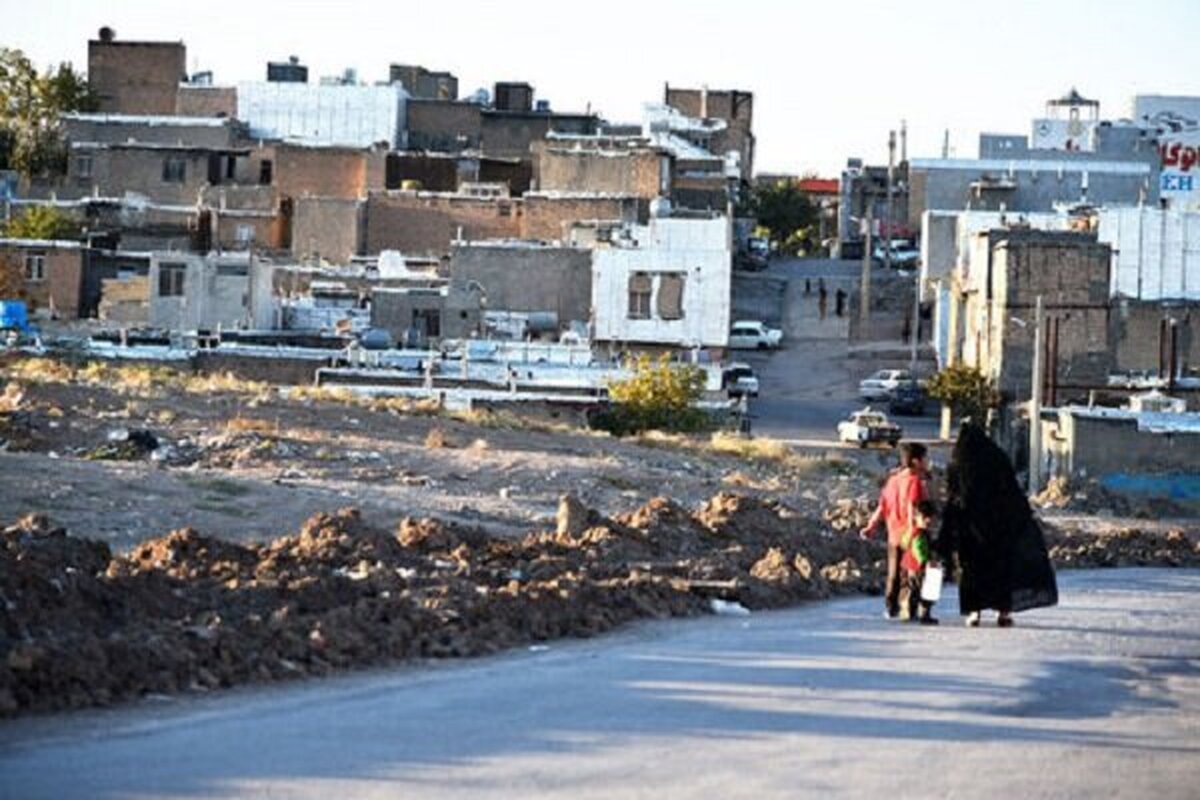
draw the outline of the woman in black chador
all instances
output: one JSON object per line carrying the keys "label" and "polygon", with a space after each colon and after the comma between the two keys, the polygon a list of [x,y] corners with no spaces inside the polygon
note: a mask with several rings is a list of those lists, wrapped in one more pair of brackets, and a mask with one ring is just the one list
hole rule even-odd
{"label": "woman in black chador", "polygon": [[1006,454],[976,424],[963,424],[947,472],[946,487],[947,495],[940,533],[935,548],[949,566],[957,554],[960,609],[970,627],[979,626],[981,610],[993,609],[999,612],[998,623],[1001,627],[1012,626],[1012,612],[1057,604],[1057,586],[1042,532]]}

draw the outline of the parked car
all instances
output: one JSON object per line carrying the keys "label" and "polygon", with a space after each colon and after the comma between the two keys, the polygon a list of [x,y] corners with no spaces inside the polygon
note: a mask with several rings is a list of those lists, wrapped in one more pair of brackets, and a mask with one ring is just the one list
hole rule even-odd
{"label": "parked car", "polygon": [[736,261],[736,266],[740,269],[751,271],[760,271],[768,268],[770,251],[768,240],[758,237],[750,237],[747,241],[745,248],[739,251]]}
{"label": "parked car", "polygon": [[917,380],[909,380],[900,382],[888,394],[887,407],[888,413],[895,415],[923,416],[926,411],[927,397],[925,391]]}
{"label": "parked car", "polygon": [[759,381],[752,368],[747,364],[739,362],[733,362],[723,371],[722,384],[730,398],[745,396],[757,397],[759,393]]}
{"label": "parked car", "polygon": [[902,428],[889,420],[883,412],[874,410],[869,407],[851,413],[847,419],[839,423],[837,427],[839,441],[857,445],[864,448],[870,444],[880,442],[895,448],[902,436]]}
{"label": "parked car", "polygon": [[876,372],[860,382],[859,387],[860,397],[865,401],[886,401],[893,390],[903,382],[913,381],[912,375],[906,370],[884,369]]}
{"label": "parked car", "polygon": [[782,338],[782,330],[770,328],[760,321],[742,320],[733,322],[729,338],[729,349],[755,349],[762,350],[779,348]]}
{"label": "parked car", "polygon": [[[891,240],[891,264],[893,268],[902,269],[912,269],[918,265],[920,258],[919,249],[906,240]],[[875,246],[872,252],[873,260],[881,264],[886,263],[886,243],[881,242]]]}

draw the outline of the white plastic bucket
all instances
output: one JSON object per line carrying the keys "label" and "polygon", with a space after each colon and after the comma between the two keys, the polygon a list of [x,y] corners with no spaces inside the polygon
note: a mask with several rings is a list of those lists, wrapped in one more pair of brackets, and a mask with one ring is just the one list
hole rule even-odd
{"label": "white plastic bucket", "polygon": [[940,598],[944,575],[942,567],[932,566],[926,567],[924,578],[921,587],[920,595],[922,600],[931,603],[937,602]]}

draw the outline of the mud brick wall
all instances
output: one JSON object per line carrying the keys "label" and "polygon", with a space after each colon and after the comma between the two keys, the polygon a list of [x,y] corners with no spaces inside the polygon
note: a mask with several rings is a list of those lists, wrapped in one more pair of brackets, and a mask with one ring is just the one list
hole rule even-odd
{"label": "mud brick wall", "polygon": [[364,198],[368,191],[384,188],[386,155],[383,151],[328,147],[304,147],[280,145],[276,147],[275,184],[284,197],[299,198],[307,195],[351,199]]}
{"label": "mud brick wall", "polygon": [[1160,326],[1162,320],[1176,320],[1178,357],[1182,367],[1200,367],[1200,303],[1192,302],[1168,303],[1122,299],[1115,300],[1111,321],[1112,335],[1116,347],[1114,368],[1120,371],[1157,371],[1160,363]]}
{"label": "mud brick wall", "polygon": [[580,221],[603,220],[634,222],[644,222],[648,215],[648,200],[632,197],[539,195],[531,192],[523,198],[524,210],[522,238],[549,241],[563,240],[572,224]]}
{"label": "mud brick wall", "polygon": [[309,258],[322,259],[335,263],[347,263],[350,257],[359,253],[363,203],[357,200],[312,197],[297,199],[294,204],[292,227],[292,254],[298,258]]}
{"label": "mud brick wall", "polygon": [[652,198],[662,194],[664,171],[669,185],[670,171],[668,156],[654,150],[618,151],[574,150],[567,146],[548,146],[535,144],[539,189],[546,191],[588,191],[634,195],[639,197]]}
{"label": "mud brick wall", "polygon": [[179,87],[175,113],[181,116],[218,117],[237,118],[237,94],[236,87],[183,85]]}
{"label": "mud brick wall", "polygon": [[186,77],[186,48],[182,42],[148,42],[91,40],[88,44],[88,82],[98,101],[98,111],[108,113],[159,115],[171,115],[176,113],[179,85]]}
{"label": "mud brick wall", "polygon": [[[1028,399],[1031,389],[1036,298],[1042,297],[1044,317],[1058,319],[1058,380],[1060,385],[1103,386],[1112,370],[1114,347],[1110,337],[1109,276],[1111,249],[1088,234],[1024,231],[1012,233],[996,242],[993,251],[990,328],[992,362],[991,371],[998,376],[999,389],[1014,400]],[[1087,396],[1086,387],[1060,394],[1059,401]]]}
{"label": "mud brick wall", "polygon": [[447,254],[460,229],[465,240],[520,238],[522,231],[522,205],[520,200],[500,200],[418,192],[373,192],[366,201],[364,246],[366,254],[376,254],[385,249],[395,250],[412,255],[442,256]]}
{"label": "mud brick wall", "polygon": [[446,152],[458,152],[464,150],[476,150],[480,148],[482,135],[481,107],[477,104],[468,102],[411,98],[406,103],[407,113],[408,147],[414,150],[428,150]]}

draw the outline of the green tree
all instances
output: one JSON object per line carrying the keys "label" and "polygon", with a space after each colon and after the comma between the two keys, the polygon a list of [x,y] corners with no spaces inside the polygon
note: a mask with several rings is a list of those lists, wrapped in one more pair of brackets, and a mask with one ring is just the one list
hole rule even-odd
{"label": "green tree", "polygon": [[80,236],[80,226],[76,220],[53,206],[29,206],[19,215],[12,218],[4,227],[4,235],[11,238],[52,240],[57,239],[74,239]]}
{"label": "green tree", "polygon": [[86,80],[65,63],[40,75],[29,59],[20,50],[0,47],[0,168],[16,169],[29,178],[64,172],[66,164],[66,148],[61,134],[60,115],[67,112],[93,110],[95,102],[87,87]]}
{"label": "green tree", "polygon": [[1000,396],[993,382],[976,367],[957,364],[942,370],[930,379],[928,386],[929,396],[949,405],[954,415],[959,418],[970,417],[982,424],[989,409],[999,406]]}
{"label": "green tree", "polygon": [[708,426],[708,416],[695,406],[702,394],[705,382],[704,372],[696,366],[671,363],[666,354],[656,359],[646,355],[639,356],[633,363],[633,375],[626,379],[613,381],[608,390],[615,407],[600,422],[602,427],[620,435],[648,430],[659,430],[680,432],[701,430]]}
{"label": "green tree", "polygon": [[766,229],[772,242],[781,250],[791,253],[811,251],[817,246],[815,239],[820,211],[792,180],[781,180],[776,182],[755,187],[746,211],[757,219],[760,226]]}

